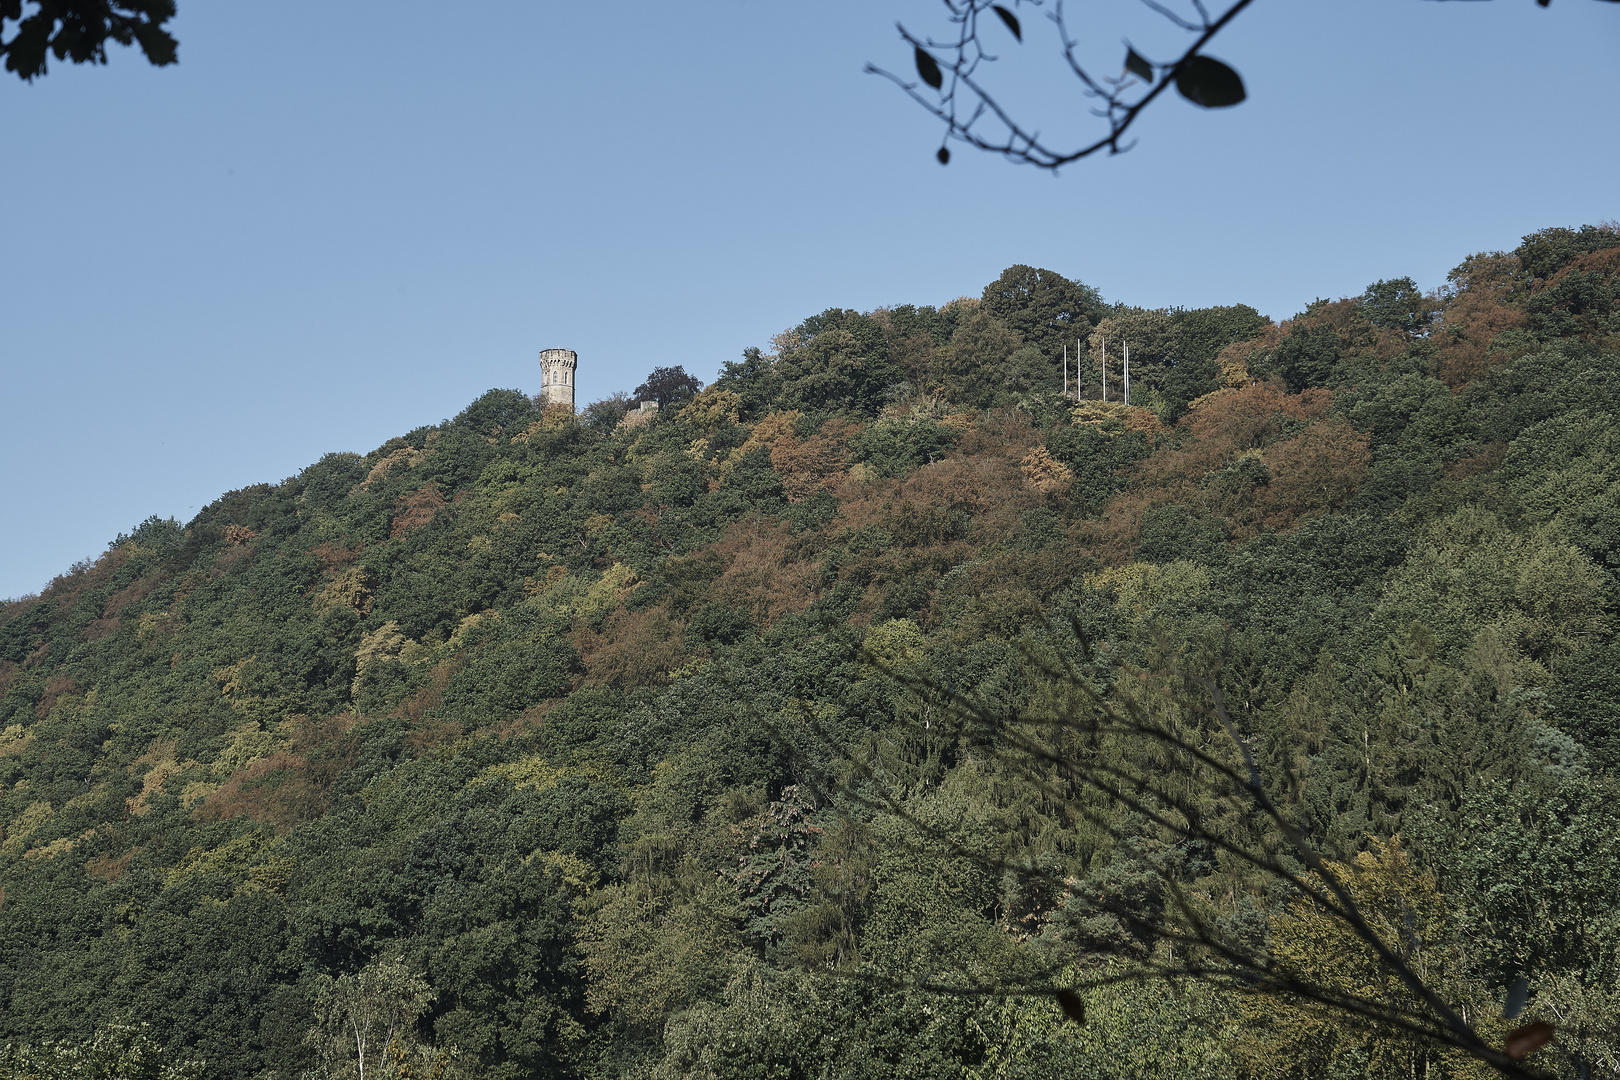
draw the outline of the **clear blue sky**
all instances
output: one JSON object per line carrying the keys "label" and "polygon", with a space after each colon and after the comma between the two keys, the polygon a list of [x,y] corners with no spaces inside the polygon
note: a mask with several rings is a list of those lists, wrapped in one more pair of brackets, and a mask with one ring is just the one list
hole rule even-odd
{"label": "clear blue sky", "polygon": [[[490,386],[538,389],[536,350],[553,345],[577,349],[583,400],[633,387],[653,365],[680,364],[706,380],[744,348],[826,307],[940,302],[979,290],[1012,262],[1046,266],[1097,287],[1108,299],[1152,306],[1247,302],[1280,319],[1317,297],[1356,294],[1376,278],[1409,275],[1431,288],[1470,251],[1510,247],[1533,228],[1620,218],[1620,147],[1615,118],[1620,72],[1620,6],[1587,0],[1436,3],[1423,0],[1258,0],[1209,51],[1243,71],[1251,101],[1216,113],[1169,98],[1142,120],[1133,153],[1077,164],[1055,178],[960,149],[947,169],[935,164],[936,127],[863,62],[908,66],[893,20],[925,28],[940,6],[931,0],[696,0],[686,3],[210,3],[180,0],[181,64],[160,71],[124,49],[104,69],[58,65],[32,86],[0,78],[0,451],[7,492],[0,511],[0,597],[27,594],[152,513],[186,520],[220,492],[293,474],[328,450],[368,451],[397,433],[452,415]],[[1081,130],[1088,105],[1057,68],[1050,26],[1025,7],[1026,44],[1005,53],[1041,71],[1009,72],[1009,97],[1046,131]],[[1122,34],[1164,57],[1176,40],[1130,0],[1069,4],[1112,21],[1084,24],[1106,64],[1117,65]]]}

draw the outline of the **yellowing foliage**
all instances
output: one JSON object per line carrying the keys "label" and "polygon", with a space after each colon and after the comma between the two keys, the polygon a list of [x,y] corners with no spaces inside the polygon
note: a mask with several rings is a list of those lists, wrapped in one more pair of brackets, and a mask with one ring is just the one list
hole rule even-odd
{"label": "yellowing foliage", "polygon": [[479,775],[479,780],[504,779],[516,786],[542,792],[554,789],[562,779],[575,778],[602,782],[608,780],[607,770],[595,765],[570,766],[553,764],[541,755],[529,755],[516,761],[488,766]]}
{"label": "yellowing foliage", "polygon": [[900,618],[872,626],[867,630],[863,642],[863,650],[876,665],[883,669],[893,671],[921,659],[925,645],[925,638],[917,624],[910,619]]}
{"label": "yellowing foliage", "polygon": [[[1482,1063],[1455,1051],[1446,1051],[1397,1029],[1287,994],[1245,1000],[1246,1034],[1236,1047],[1250,1074],[1258,1080],[1300,1080],[1348,1073],[1391,1080],[1413,1076],[1444,1080],[1497,1075]],[[1329,863],[1329,869],[1350,893],[1375,934],[1441,997],[1458,988],[1452,977],[1444,899],[1432,875],[1412,864],[1396,837],[1387,842],[1372,838],[1369,848],[1347,863]],[[1302,898],[1270,920],[1271,950],[1278,972],[1338,994],[1421,1012],[1424,1008],[1404,982],[1342,920]]]}
{"label": "yellowing foliage", "polygon": [[276,842],[258,833],[246,833],[212,849],[195,847],[174,867],[165,874],[163,888],[169,889],[199,875],[210,874],[242,879],[235,890],[238,894],[249,891],[260,890],[281,894],[284,890],[287,879],[295,865],[295,859],[286,855],[275,855]]}
{"label": "yellowing foliage", "polygon": [[384,482],[397,472],[407,471],[423,463],[431,454],[439,433],[435,431],[428,434],[423,449],[417,450],[402,442],[373,465],[366,478],[357,486],[362,490],[367,490],[376,484]]}
{"label": "yellowing foliage", "polygon": [[48,824],[55,814],[49,801],[34,801],[6,826],[4,843],[0,843],[0,853],[11,855],[20,854],[26,846],[28,838]]}
{"label": "yellowing foliage", "polygon": [[247,668],[255,662],[256,658],[251,656],[242,659],[231,665],[216,668],[213,672],[214,679],[221,684],[221,693],[227,698],[239,698],[247,693],[245,674]]}
{"label": "yellowing foliage", "polygon": [[720,468],[723,472],[728,470],[749,453],[761,447],[774,447],[777,442],[784,439],[794,439],[794,427],[801,415],[798,410],[783,410],[766,416],[753,426],[747,439],[721,462]]}
{"label": "yellowing foliage", "polygon": [[1057,495],[1067,490],[1073,481],[1073,475],[1067,466],[1053,458],[1044,447],[1034,447],[1019,463],[1026,485],[1046,495]]}
{"label": "yellowing foliage", "polygon": [[618,606],[640,582],[634,570],[621,563],[615,563],[605,571],[599,580],[587,588],[577,607],[577,614],[586,618]]}
{"label": "yellowing foliage", "polygon": [[62,837],[41,846],[27,850],[24,854],[25,859],[34,860],[51,859],[57,855],[72,851],[78,842],[77,838]]}
{"label": "yellowing foliage", "polygon": [[1197,596],[1207,591],[1211,580],[1208,568],[1188,560],[1177,560],[1166,564],[1136,563],[1109,568],[1087,575],[1084,580],[1087,588],[1113,591],[1116,605],[1140,617],[1162,602],[1175,598]]}
{"label": "yellowing foliage", "polygon": [[[352,686],[352,692],[358,692],[362,676],[368,667],[389,659],[397,659],[405,663],[414,663],[426,658],[429,652],[424,646],[406,637],[397,620],[389,620],[364,636],[356,653],[356,673]],[[464,619],[463,629],[468,623]]]}
{"label": "yellowing foliage", "polygon": [[1086,401],[1075,406],[1071,411],[1072,423],[1094,426],[1106,434],[1117,435],[1129,431],[1140,431],[1152,436],[1165,429],[1152,409],[1116,402]]}
{"label": "yellowing foliage", "polygon": [[372,602],[372,583],[368,573],[363,567],[351,566],[323,585],[314,598],[314,609],[318,614],[337,607],[348,607],[363,615],[370,613]]}
{"label": "yellowing foliage", "polygon": [[155,795],[162,793],[168,781],[188,768],[198,767],[198,763],[190,760],[182,764],[175,759],[176,744],[174,739],[158,739],[153,742],[145,754],[135,760],[129,767],[132,774],[139,774],[145,765],[141,792],[127,799],[126,803],[130,813],[140,818],[151,812],[150,800]]}
{"label": "yellowing foliage", "polygon": [[738,423],[743,403],[741,395],[733,391],[716,387],[712,387],[699,394],[680,411],[679,418],[702,430],[711,432],[723,422]]}
{"label": "yellowing foliage", "polygon": [[32,742],[34,737],[32,730],[25,730],[22,724],[14,723],[0,731],[0,757],[22,753]]}
{"label": "yellowing foliage", "polygon": [[[217,776],[227,776],[278,749],[278,741],[255,720],[248,720],[225,735],[225,745],[210,767],[210,772]],[[187,785],[186,792],[193,792],[191,797],[183,796],[183,801],[189,803],[195,794],[192,790],[195,785]]]}

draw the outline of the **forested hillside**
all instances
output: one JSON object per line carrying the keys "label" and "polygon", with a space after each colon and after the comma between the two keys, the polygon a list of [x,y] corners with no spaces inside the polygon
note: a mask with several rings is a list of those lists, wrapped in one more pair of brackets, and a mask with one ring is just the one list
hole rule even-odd
{"label": "forested hillside", "polygon": [[[1620,1076],[1620,645],[1614,635],[1620,550],[1620,230],[1594,226],[1536,232],[1513,252],[1470,255],[1432,295],[1399,278],[1273,324],[1250,308],[1143,310],[1048,272],[1015,266],[973,300],[817,315],[735,362],[698,395],[664,372],[652,411],[621,395],[570,414],[504,389],[364,455],[332,453],[291,479],[226,493],[186,525],[152,518],[0,617],[0,1043],[32,1045],[1,1060],[0,1076],[97,1037],[189,1074],[226,1078],[348,1075],[354,1016],[380,1009],[405,1032],[366,1075],[517,1077],[1277,1077],[1486,1075],[1482,1066],[1378,1027],[1193,981],[1124,983],[1088,993],[1083,1026],[1045,995],[944,994],[933,985],[1066,985],[1088,971],[1126,971],[1171,947],[1151,932],[1168,883],[1285,964],[1376,997],[1381,976],[1356,944],[1234,862],[1107,803],[1078,816],[999,774],[992,759],[925,715],[929,685],[1015,712],[1053,691],[1038,655],[1069,658],[1101,695],[1153,695],[1153,674],[1210,660],[1238,726],[1302,829],[1388,911],[1428,981],[1471,1019],[1494,1016],[1515,977],[1530,978],[1528,1015],[1558,1022],[1560,1039],[1530,1061],[1567,1075]],[[1065,883],[1061,895],[1032,892],[969,856],[976,849],[1023,852]],[[1062,397],[1060,356],[1089,350],[1081,404]],[[1132,406],[1120,403],[1117,341],[1131,342]],[[1105,337],[1114,368],[1104,404],[1095,357]]]}

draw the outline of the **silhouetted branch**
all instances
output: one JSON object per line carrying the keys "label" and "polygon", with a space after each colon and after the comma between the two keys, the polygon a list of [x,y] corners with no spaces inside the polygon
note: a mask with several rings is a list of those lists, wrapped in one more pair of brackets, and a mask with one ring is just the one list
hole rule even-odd
{"label": "silhouetted branch", "polygon": [[[1172,84],[1193,103],[1212,108],[1236,103],[1245,97],[1240,77],[1227,66],[1200,53],[1252,0],[1238,0],[1214,19],[1200,0],[1190,0],[1197,19],[1189,19],[1157,0],[1142,0],[1148,8],[1178,28],[1197,35],[1191,45],[1173,61],[1155,64],[1128,48],[1121,76],[1099,76],[1080,62],[1077,37],[1071,33],[1062,0],[1057,0],[1049,18],[1056,25],[1065,61],[1088,95],[1102,102],[1093,112],[1107,123],[1107,134],[1077,147],[1064,150],[1043,140],[1039,132],[1014,118],[978,76],[982,65],[999,59],[987,50],[980,32],[980,17],[993,13],[1022,41],[1021,26],[1009,10],[991,0],[944,0],[957,31],[953,40],[941,41],[917,35],[898,24],[899,36],[915,49],[920,83],[868,63],[867,72],[889,79],[946,126],[938,157],[943,164],[949,160],[948,142],[953,139],[1020,163],[1053,170],[1106,149],[1111,155],[1130,148],[1121,141],[1139,115]],[[1005,133],[983,134],[981,121],[992,116]],[[1041,6],[1044,0],[1015,0],[1019,5]],[[921,91],[923,84],[932,88],[932,95]],[[936,52],[946,55],[941,64]]]}
{"label": "silhouetted branch", "polygon": [[[1466,1053],[1510,1077],[1539,1075],[1483,1039],[1374,928],[1347,884],[1270,796],[1255,758],[1227,710],[1216,659],[1211,674],[1191,675],[1168,663],[1158,675],[1171,683],[1159,691],[1166,718],[1158,718],[1132,693],[1099,693],[1066,653],[1055,657],[1026,646],[1024,655],[1030,674],[1047,679],[1061,703],[1038,714],[1000,710],[928,675],[896,669],[875,657],[866,657],[906,688],[921,707],[922,721],[908,721],[917,740],[951,739],[983,758],[1000,775],[1027,787],[1070,822],[1085,822],[1120,845],[1131,841],[1120,810],[1186,842],[1201,844],[1270,879],[1343,926],[1414,996],[1410,1006],[1344,992],[1281,969],[1266,953],[1225,931],[1168,868],[1153,866],[1166,903],[1144,914],[1108,906],[1101,908],[1139,936],[1169,947],[1164,955],[1134,956],[1125,971],[1097,971],[1070,986],[1055,986],[1050,975],[1020,983],[922,981],[907,985],[942,993],[1010,996],[1059,995],[1124,981],[1194,980],[1245,994],[1286,996]],[[872,755],[846,755],[845,774],[823,788],[845,805],[883,813],[907,824],[917,840],[900,842],[909,852],[963,860],[1044,888],[1080,912],[1088,909],[1077,882],[1005,846],[998,855],[958,842],[949,829],[927,822],[908,805],[908,787]],[[1243,838],[1241,830],[1210,821],[1210,807],[1269,824],[1282,839],[1278,846]],[[1127,753],[1110,761],[1099,752],[1109,740],[1117,747],[1157,748],[1178,763],[1174,768]],[[1230,757],[1199,741],[1196,722],[1202,715],[1230,745]],[[822,725],[805,716],[817,739],[834,741]],[[1146,678],[1153,673],[1117,666],[1118,673]]]}

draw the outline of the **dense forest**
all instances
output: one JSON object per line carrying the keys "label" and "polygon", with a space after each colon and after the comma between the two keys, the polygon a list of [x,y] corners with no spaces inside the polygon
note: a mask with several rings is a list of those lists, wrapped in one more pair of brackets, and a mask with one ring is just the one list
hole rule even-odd
{"label": "dense forest", "polygon": [[[1152,702],[1163,670],[1204,663],[1291,816],[1367,898],[1405,913],[1399,931],[1429,984],[1473,1021],[1493,1022],[1515,979],[1530,980],[1525,1017],[1555,1021],[1560,1036],[1529,1062],[1562,1075],[1620,1076],[1620,647],[1614,633],[1620,546],[1620,230],[1611,225],[1538,231],[1513,251],[1470,255],[1430,294],[1401,277],[1273,323],[1249,307],[1141,310],[1046,270],[1013,266],[975,300],[818,314],[733,362],[704,390],[674,371],[576,412],[494,389],[449,420],[221,497],[186,524],[152,518],[0,615],[0,1046],[0,1073],[156,1076],[642,1077],[1440,1077],[1489,1075],[1481,1064],[1378,1025],[1192,978],[1097,982],[1081,1022],[1053,995],[948,990],[1069,985],[1164,955],[1153,917],[1173,888],[1275,960],[1365,995],[1393,993],[1362,946],[1240,865],[1117,805],[1065,814],[1066,796],[1012,782],[974,740],[928,718],[930,686],[1013,714],[1055,694],[1048,655],[1063,656],[1100,696]],[[986,851],[1021,851],[1063,885],[1045,893],[996,872]],[[1130,342],[1132,402],[1122,403],[1118,343]]]}

